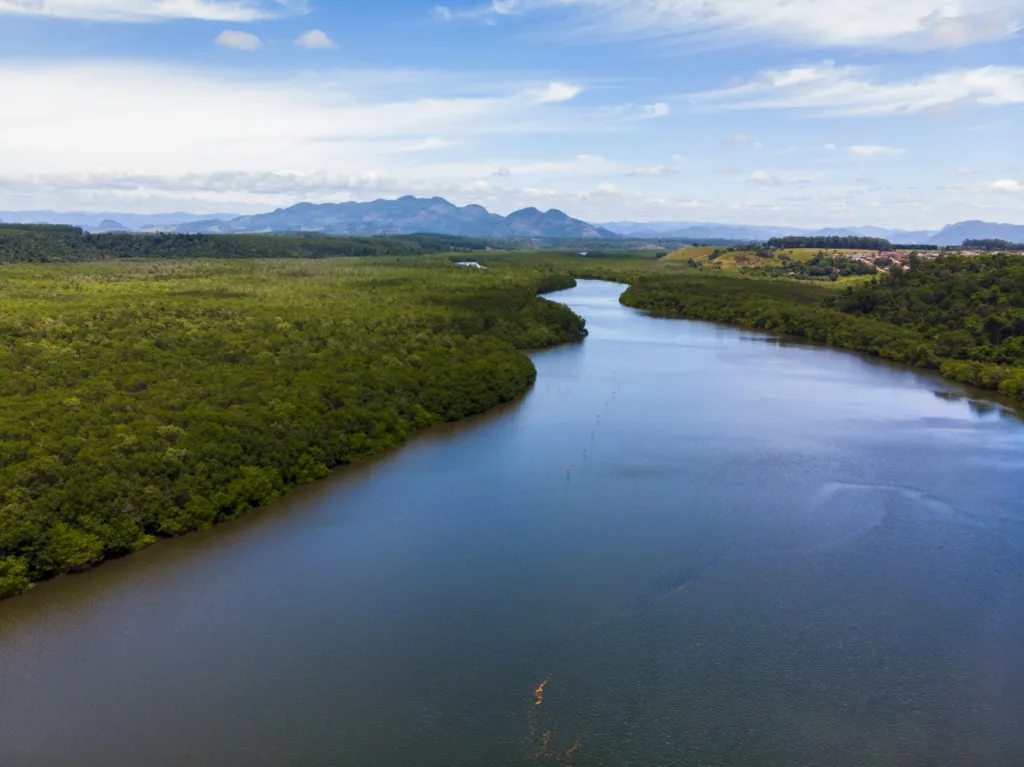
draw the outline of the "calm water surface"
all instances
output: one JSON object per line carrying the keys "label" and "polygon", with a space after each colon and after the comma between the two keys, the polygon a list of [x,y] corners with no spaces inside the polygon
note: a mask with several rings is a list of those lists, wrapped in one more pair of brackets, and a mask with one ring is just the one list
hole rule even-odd
{"label": "calm water surface", "polygon": [[1000,406],[971,399],[938,379],[826,349],[789,346],[742,331],[698,323],[647,318],[616,303],[621,285],[583,283],[556,296],[587,318],[591,334],[584,343],[537,354],[538,384],[523,402],[482,418],[431,432],[382,459],[346,470],[238,523],[163,544],[88,574],[44,584],[25,597],[0,604],[0,766],[177,767],[599,765],[610,767],[811,767],[1024,765],[1024,425]]}

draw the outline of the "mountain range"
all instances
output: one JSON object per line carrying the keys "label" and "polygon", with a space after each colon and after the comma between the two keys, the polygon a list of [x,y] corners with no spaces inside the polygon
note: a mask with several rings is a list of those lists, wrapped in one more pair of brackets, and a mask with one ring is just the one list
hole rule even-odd
{"label": "mountain range", "polygon": [[184,223],[194,221],[220,219],[227,220],[237,218],[238,213],[195,214],[184,212],[175,212],[155,214],[141,214],[121,212],[99,212],[77,211],[64,212],[52,210],[23,210],[21,211],[0,211],[0,222],[34,224],[57,224],[78,226],[90,231],[150,231],[171,230]]}
{"label": "mountain range", "polygon": [[965,239],[1000,239],[1012,242],[1024,242],[1024,225],[969,221],[955,223],[938,230],[902,230],[870,226],[838,227],[819,229],[706,222],[641,222],[621,221],[595,225],[572,217],[558,210],[543,211],[530,207],[502,216],[475,204],[459,207],[441,197],[423,198],[407,196],[394,200],[316,204],[301,203],[267,213],[251,215],[216,214],[204,216],[186,213],[148,214],[35,211],[0,212],[0,222],[74,224],[95,232],[136,231],[140,232],[249,233],[296,231],[359,235],[429,233],[507,239],[556,238],[583,239],[613,239],[619,237],[699,241],[712,240],[758,241],[781,236],[867,236],[884,238],[895,244],[960,245]]}
{"label": "mountain range", "polygon": [[480,205],[457,206],[441,197],[425,198],[407,196],[394,200],[316,204],[303,203],[264,214],[244,216],[227,221],[201,221],[181,224],[176,231],[203,233],[263,232],[303,231],[336,234],[391,234],[434,233],[475,237],[506,238],[615,238],[613,232],[573,218],[558,210],[541,211],[531,207],[516,211],[507,216],[492,213]]}
{"label": "mountain range", "polygon": [[929,244],[942,245],[958,245],[969,239],[998,239],[1015,243],[1024,243],[1024,226],[971,220],[949,225],[944,228],[929,240]]}

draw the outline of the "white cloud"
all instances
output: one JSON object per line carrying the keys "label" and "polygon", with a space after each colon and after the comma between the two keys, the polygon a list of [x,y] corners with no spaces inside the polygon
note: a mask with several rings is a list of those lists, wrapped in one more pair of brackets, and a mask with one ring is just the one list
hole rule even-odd
{"label": "white cloud", "polygon": [[331,38],[323,31],[319,29],[314,29],[300,35],[294,42],[296,46],[307,49],[316,50],[334,49],[338,47]]}
{"label": "white cloud", "polygon": [[263,47],[262,42],[258,36],[244,31],[234,30],[224,30],[215,38],[215,42],[220,46],[238,50],[253,51]]}
{"label": "white cloud", "polygon": [[520,0],[492,0],[488,5],[474,6],[460,10],[453,10],[450,6],[440,5],[434,5],[430,12],[435,20],[447,22],[462,19],[479,20],[492,25],[498,18],[515,14],[520,11]]}
{"label": "white cloud", "polygon": [[[129,170],[136,174],[230,171],[295,171],[338,168],[354,173],[381,167],[397,154],[435,150],[465,139],[493,140],[495,136],[581,129],[579,116],[571,119],[568,105],[557,103],[577,91],[569,86],[491,83],[489,94],[480,95],[477,81],[466,84],[438,73],[334,72],[315,76],[279,77],[267,73],[221,72],[121,61],[44,63],[0,63],[0,103],[6,104],[0,126],[0,146],[4,147],[5,174],[88,173]],[[390,96],[396,77],[401,80],[400,96]],[[498,163],[492,162],[482,176],[487,176]],[[474,95],[457,95],[468,87]]]}
{"label": "white cloud", "polygon": [[671,109],[668,103],[662,102],[651,104],[644,107],[645,114],[652,118],[667,116],[671,113]]}
{"label": "white cloud", "polygon": [[765,186],[780,186],[784,181],[778,176],[763,170],[755,170],[747,180],[750,183]]}
{"label": "white cloud", "polygon": [[223,172],[176,175],[144,176],[109,174],[64,174],[16,178],[0,176],[0,197],[8,207],[16,207],[21,199],[23,209],[51,206],[57,198],[97,210],[125,209],[154,212],[186,208],[199,211],[231,210],[262,211],[293,204],[298,201],[329,202],[391,198],[407,194],[426,196],[442,195],[458,204],[478,203],[503,213],[530,205],[561,208],[594,220],[625,211],[634,217],[697,205],[696,201],[674,202],[649,197],[606,182],[584,190],[532,187],[518,188],[482,180],[460,180],[413,177],[376,172],[351,173],[317,172],[304,174]]}
{"label": "white cloud", "polygon": [[751,141],[750,137],[744,134],[739,134],[730,136],[724,139],[724,143],[729,144],[736,145],[749,144]]}
{"label": "white cloud", "polygon": [[527,181],[515,186],[483,179],[442,177],[432,167],[429,174],[409,175],[403,171],[417,169],[403,164],[399,172],[380,171],[287,173],[283,172],[203,172],[179,174],[139,175],[108,173],[57,173],[29,176],[0,175],[0,208],[18,210],[49,208],[146,212],[189,210],[200,213],[221,211],[260,212],[302,201],[331,202],[392,198],[406,194],[443,196],[457,204],[477,203],[502,214],[527,206],[558,208],[574,216],[594,222],[617,220],[656,221],[689,220],[699,210],[699,220],[751,224],[784,224],[807,227],[849,225],[866,222],[894,228],[936,228],[951,221],[975,218],[1012,221],[1019,212],[1024,183],[1006,180],[995,189],[992,182],[970,189],[961,189],[959,199],[936,203],[913,196],[850,195],[852,190],[842,187],[813,187],[813,192],[796,196],[783,193],[793,181],[781,176],[782,185],[750,185],[757,199],[737,199],[734,186],[726,196],[700,200],[690,191],[668,199],[607,182],[585,182],[564,186],[550,186]]}
{"label": "white cloud", "polygon": [[515,161],[506,158],[499,162],[487,161],[463,161],[428,163],[418,162],[414,168],[409,166],[402,168],[406,174],[413,172],[425,178],[456,178],[465,180],[486,177],[511,177],[535,179],[545,177],[564,179],[596,176],[611,173],[619,174],[628,171],[626,167],[600,156],[582,154],[566,159]]}
{"label": "white cloud", "polygon": [[492,23],[504,16],[535,11],[568,11],[573,18],[555,20],[560,33],[597,39],[626,39],[679,37],[706,40],[720,44],[737,44],[750,39],[774,40],[814,47],[878,47],[917,50],[936,48],[958,48],[978,42],[1012,36],[1024,26],[1024,0],[843,0],[624,0],[493,0],[491,4],[455,11],[446,7],[434,9],[436,19],[476,18]]}
{"label": "white cloud", "polygon": [[1006,192],[1018,194],[1024,194],[1024,184],[1019,181],[1010,179],[1002,179],[992,182],[991,187],[994,190],[1000,192]]}
{"label": "white cloud", "polygon": [[572,100],[583,90],[578,86],[560,82],[553,82],[545,87],[531,92],[531,94],[536,103],[557,103]]}
{"label": "white cloud", "polygon": [[610,197],[620,197],[624,195],[623,190],[618,185],[607,182],[599,183],[595,188],[594,193],[601,196]]}
{"label": "white cloud", "polygon": [[859,67],[839,66],[829,60],[821,64],[793,69],[764,71],[750,81],[715,91],[693,94],[690,101],[697,106],[714,110],[793,109],[810,110],[829,115],[879,115],[923,113],[942,114],[959,108],[978,106],[1003,106],[1024,104],[1024,66],[990,66],[974,69],[949,70],[911,80],[887,81],[873,79],[870,71]]}
{"label": "white cloud", "polygon": [[629,176],[640,178],[662,178],[674,175],[675,170],[666,166],[659,165],[655,166],[644,166],[635,168],[629,172]]}
{"label": "white cloud", "polygon": [[968,176],[973,175],[974,171],[968,167],[955,168],[954,172],[956,175],[963,176]]}
{"label": "white cloud", "polygon": [[992,181],[969,184],[954,184],[941,187],[942,191],[953,194],[974,196],[987,195],[1024,194],[1024,183],[1015,179],[1004,178]]}
{"label": "white cloud", "polygon": [[898,156],[906,153],[906,149],[885,146],[881,145],[854,145],[849,147],[850,152],[859,156],[869,157],[878,156]]}
{"label": "white cloud", "polygon": [[972,15],[950,16],[943,15],[937,11],[922,20],[924,30],[926,34],[925,40],[933,44],[926,47],[950,48],[960,48],[979,42],[1008,36],[1020,30],[1024,16],[1020,3],[1011,3],[983,12]]}
{"label": "white cloud", "polygon": [[0,0],[0,15],[26,15],[114,22],[149,22],[176,19],[191,19],[226,22],[245,22],[278,17],[307,11],[303,2],[260,2],[256,0]]}

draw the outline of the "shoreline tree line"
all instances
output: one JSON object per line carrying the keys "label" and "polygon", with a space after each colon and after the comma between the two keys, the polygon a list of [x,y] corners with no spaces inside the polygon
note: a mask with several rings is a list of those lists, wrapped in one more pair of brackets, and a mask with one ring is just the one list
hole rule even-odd
{"label": "shoreline tree line", "polygon": [[521,396],[535,380],[536,370],[523,350],[578,340],[585,335],[584,321],[565,306],[540,299],[536,293],[573,286],[569,275],[540,269],[465,269],[438,259],[397,263],[328,261],[231,261],[24,265],[0,268],[0,435],[0,598],[19,594],[37,581],[135,551],[162,537],[176,536],[233,518],[337,467],[385,450],[425,427],[478,413]]}

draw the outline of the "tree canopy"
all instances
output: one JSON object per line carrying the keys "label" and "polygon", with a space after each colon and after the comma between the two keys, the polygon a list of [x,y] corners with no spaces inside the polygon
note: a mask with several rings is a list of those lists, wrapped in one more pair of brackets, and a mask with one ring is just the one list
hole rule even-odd
{"label": "tree canopy", "polygon": [[419,428],[477,413],[521,395],[535,379],[534,365],[521,351],[581,338],[584,322],[567,308],[536,297],[537,292],[572,286],[567,274],[529,268],[464,269],[437,258],[386,264],[378,261],[133,262],[10,266],[0,270],[0,450],[0,598],[23,591],[32,581],[76,570],[143,547],[157,538],[203,528],[272,500],[290,486],[321,478],[329,469],[394,446]]}
{"label": "tree canopy", "polygon": [[893,249],[891,244],[887,239],[852,235],[850,236],[794,236],[771,238],[765,243],[767,247],[775,249],[794,249],[803,248],[826,249],[860,249],[870,251],[885,251]]}
{"label": "tree canopy", "polygon": [[82,262],[117,259],[260,258],[312,258],[422,255],[441,252],[482,251],[500,243],[483,239],[434,234],[382,236],[333,236],[310,233],[214,235],[202,234],[145,234],[121,232],[92,234],[77,227],[52,225],[0,225],[0,264],[32,262]]}
{"label": "tree canopy", "polygon": [[624,303],[662,315],[693,317],[794,335],[917,366],[936,369],[955,380],[1000,392],[1024,404],[1024,259],[1012,254],[973,257],[947,256],[929,260],[914,259],[909,272],[897,266],[889,274],[839,290],[818,283],[738,277],[648,273],[637,277],[622,298]]}
{"label": "tree canopy", "polygon": [[963,242],[963,248],[970,250],[980,250],[990,252],[1024,252],[1024,243],[1014,243],[999,239],[968,239]]}

